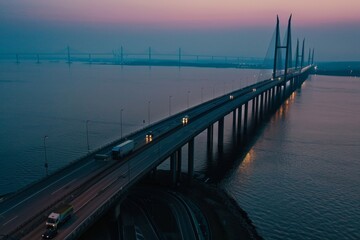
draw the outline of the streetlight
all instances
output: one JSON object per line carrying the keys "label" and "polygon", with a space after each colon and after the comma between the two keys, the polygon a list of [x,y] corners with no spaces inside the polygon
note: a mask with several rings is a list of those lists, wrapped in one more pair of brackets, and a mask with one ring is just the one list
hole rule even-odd
{"label": "streetlight", "polygon": [[190,91],[187,91],[187,108],[189,108],[189,97]]}
{"label": "streetlight", "polygon": [[171,116],[171,100],[172,96],[170,94],[169,99],[169,116]]}
{"label": "streetlight", "polygon": [[148,101],[148,125],[150,125],[150,105],[151,101]]}
{"label": "streetlight", "polygon": [[121,109],[120,112],[120,125],[121,139],[122,137],[122,113],[124,109]]}
{"label": "streetlight", "polygon": [[43,139],[44,145],[45,161],[44,165],[46,173],[46,176],[48,176],[48,162],[47,157],[46,144],[46,140],[48,137],[46,134]]}
{"label": "streetlight", "polygon": [[88,152],[90,152],[89,143],[88,130],[88,126],[89,120],[86,120],[86,129],[87,143],[87,148]]}

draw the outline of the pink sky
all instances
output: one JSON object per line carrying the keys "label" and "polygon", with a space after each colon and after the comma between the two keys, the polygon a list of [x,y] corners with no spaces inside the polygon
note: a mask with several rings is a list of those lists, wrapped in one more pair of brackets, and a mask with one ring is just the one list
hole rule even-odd
{"label": "pink sky", "polygon": [[149,45],[166,52],[165,45],[169,49],[176,49],[180,46],[187,50],[200,53],[257,56],[263,55],[275,27],[276,15],[279,15],[283,34],[289,15],[293,13],[293,42],[297,38],[306,38],[307,47],[316,48],[316,59],[333,60],[337,59],[346,60],[359,60],[360,52],[359,44],[360,40],[360,0],[201,0],[0,0],[0,30],[3,34],[0,40],[0,52],[25,50],[29,49],[34,50],[56,49],[60,46],[72,45],[82,47],[88,50],[100,48],[104,51],[115,47],[121,44],[128,48],[139,49],[147,49]]}
{"label": "pink sky", "polygon": [[127,24],[141,24],[171,27],[227,27],[257,25],[272,25],[274,17],[279,14],[282,19],[286,19],[292,12],[298,25],[308,25],[312,24],[321,25],[341,22],[360,22],[360,0],[337,0],[333,1],[327,0],[255,0],[183,0],[100,0],[63,0],[59,1],[49,0],[12,0],[1,3],[4,14],[10,19],[43,20],[58,21]]}

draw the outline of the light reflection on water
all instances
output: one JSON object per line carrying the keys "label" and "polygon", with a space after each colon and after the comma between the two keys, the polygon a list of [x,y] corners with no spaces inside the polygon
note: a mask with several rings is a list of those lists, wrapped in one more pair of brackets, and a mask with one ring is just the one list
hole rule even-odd
{"label": "light reflection on water", "polygon": [[[206,131],[195,138],[195,169],[197,177],[208,178],[225,188],[248,214],[264,239],[360,239],[360,180],[359,175],[360,163],[358,159],[360,155],[360,112],[360,80],[352,78],[312,76],[273,116],[257,134],[257,140],[247,153],[243,153],[241,148],[233,147],[232,115],[225,117],[225,144],[223,153],[217,150],[217,124],[214,125],[214,137],[213,154],[207,154]],[[0,194],[12,191],[44,176],[44,161],[43,136],[48,135],[47,144],[50,173],[87,152],[85,121],[89,120],[89,141],[91,150],[120,136],[120,110],[123,109],[123,135],[145,126],[148,118],[148,101],[151,101],[151,123],[169,115],[169,96],[171,96],[171,112],[175,113],[187,108],[187,94],[190,90],[189,101],[191,106],[228,92],[233,88],[241,88],[255,81],[256,72],[252,70],[194,68],[128,67],[73,64],[69,69],[65,64],[4,64],[0,65]],[[183,171],[187,169],[187,146],[182,149]],[[168,163],[163,163],[163,168],[168,167]]]}
{"label": "light reflection on water", "polygon": [[360,111],[358,107],[360,103],[360,81],[354,78],[323,76],[312,76],[305,86],[278,111],[266,125],[263,131],[259,133],[258,139],[242,162],[225,177],[221,184],[237,201],[242,208],[247,212],[262,236],[266,239],[360,239],[360,164],[358,160],[360,156]]}

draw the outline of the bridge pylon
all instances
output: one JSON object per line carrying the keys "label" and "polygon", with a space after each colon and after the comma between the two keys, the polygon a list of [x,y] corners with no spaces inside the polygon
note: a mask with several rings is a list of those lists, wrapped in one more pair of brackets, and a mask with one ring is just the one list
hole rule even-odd
{"label": "bridge pylon", "polygon": [[275,41],[275,46],[274,61],[272,78],[274,79],[277,77],[276,73],[279,61],[281,61],[281,54],[280,50],[282,49],[286,49],[285,64],[285,69],[284,74],[286,79],[287,71],[288,73],[288,68],[292,68],[292,54],[291,33],[291,22],[292,16],[291,14],[288,20],[287,32],[286,45],[281,45],[280,40],[279,21],[279,17],[277,16],[276,30]]}

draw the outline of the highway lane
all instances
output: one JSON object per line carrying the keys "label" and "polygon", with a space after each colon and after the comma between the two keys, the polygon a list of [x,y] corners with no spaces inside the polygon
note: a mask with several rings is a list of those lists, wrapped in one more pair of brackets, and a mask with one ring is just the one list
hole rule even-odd
{"label": "highway lane", "polygon": [[[208,126],[204,119],[212,118],[216,119],[223,115],[224,113],[229,111],[226,106],[208,113],[194,121],[174,132],[173,132],[171,136],[165,138],[158,142],[154,142],[151,147],[145,149],[131,158],[126,164],[121,165],[121,167],[114,171],[115,174],[112,180],[111,188],[106,189],[102,189],[101,186],[95,186],[92,188],[94,191],[94,199],[89,202],[89,205],[94,204],[97,206],[101,205],[107,198],[110,198],[115,195],[116,191],[120,189],[124,190],[125,187],[128,187],[127,180],[123,181],[116,181],[116,176],[119,175],[118,171],[126,171],[126,167],[130,169],[130,175],[129,177],[131,182],[135,182],[161,161],[169,156],[173,148],[178,148],[185,144],[189,139],[189,133],[194,134],[203,130]],[[78,212],[76,221],[69,226],[74,230],[67,229],[63,234],[67,234],[73,232],[78,228],[80,228],[81,223],[91,216],[93,212],[90,210],[83,212],[84,207]],[[227,105],[229,104],[235,107],[239,105],[239,102],[248,100],[248,96],[241,99],[228,101]],[[181,141],[177,141],[174,145],[174,139],[181,139]],[[69,237],[72,235],[61,235],[61,237]],[[256,93],[250,92],[251,95]],[[95,194],[100,193],[102,194]]]}
{"label": "highway lane", "polygon": [[93,161],[84,165],[80,168],[78,168],[58,179],[56,179],[48,184],[45,181],[36,191],[29,194],[26,197],[16,196],[16,201],[4,202],[0,204],[0,213],[1,217],[0,222],[0,233],[7,232],[30,220],[41,211],[46,209],[46,207],[55,203],[65,194],[67,194],[85,183],[88,179],[89,173],[96,174],[109,164],[97,162]]}
{"label": "highway lane", "polygon": [[[217,119],[224,115],[224,108],[227,113],[229,111],[228,107],[224,107],[215,110],[205,115],[200,118],[190,122],[190,124],[184,126],[175,132],[173,132],[171,137],[164,138],[159,142],[154,142],[151,147],[145,149],[141,152],[132,157],[128,163],[122,165],[119,169],[123,169],[122,172],[126,171],[126,168],[130,169],[129,174],[130,181],[135,181],[143,176],[147,171],[144,169],[150,169],[169,156],[174,146],[174,139],[183,139],[177,142],[177,147],[180,147],[186,143],[189,139],[189,131],[194,133],[196,132],[200,132],[205,129],[208,125],[203,119],[207,119],[212,118]],[[97,205],[104,201],[103,196],[111,197],[113,192],[108,192],[108,190],[114,191],[114,188],[102,189],[102,183],[98,186],[91,186],[94,193],[94,199],[89,202],[90,203],[96,202]],[[113,185],[117,190],[122,189],[126,186],[127,182],[125,181],[120,181],[116,183],[116,178],[120,173],[115,169],[113,179],[108,181],[116,184]],[[79,212],[77,214],[77,220],[70,226],[75,230],[86,218],[92,212],[86,212],[85,216],[79,215],[83,213]],[[236,98],[229,101],[229,97],[226,101],[226,105],[230,103],[236,107],[239,105],[239,100]],[[257,93],[250,91],[251,97],[248,96],[241,101],[246,101],[254,95]],[[60,237],[65,237],[68,231],[64,231]],[[72,203],[75,205],[78,203],[74,202]],[[214,116],[220,116],[215,118]]]}
{"label": "highway lane", "polygon": [[[125,173],[130,169],[130,175],[128,175],[131,180],[140,178],[144,173],[144,168],[150,168],[153,164],[151,157],[165,153],[165,155],[170,154],[163,150],[165,148],[169,149],[173,144],[173,138],[170,138],[170,142],[165,144],[161,142],[155,147],[150,148],[146,149],[141,153],[134,157],[133,158],[134,160],[126,164],[124,164],[103,180],[92,186],[90,191],[84,193],[91,193],[91,195],[85,195],[85,197],[77,198],[77,202],[72,202],[75,208],[80,208],[82,209],[84,205],[79,199],[86,199],[86,205],[96,200],[92,200],[101,196],[100,192],[104,192],[103,183],[106,181],[105,185],[112,184],[117,181],[119,175],[123,175]],[[123,188],[127,182],[125,181],[121,182],[120,180],[120,185],[114,185],[116,190]],[[84,220],[80,216],[76,221]],[[184,136],[174,137],[177,138],[184,138]],[[183,131],[186,136],[187,129]],[[76,226],[76,222],[71,225]],[[201,118],[199,122],[203,122]],[[62,237],[62,236],[59,232],[59,236]],[[78,215],[78,212],[75,214]],[[184,126],[185,128],[188,126]]]}
{"label": "highway lane", "polygon": [[[169,125],[168,123],[166,126],[167,129],[165,131],[170,128],[171,129],[173,125],[177,126],[179,124],[177,123],[176,122],[180,122],[182,118],[179,118],[175,120],[177,121],[171,121]],[[56,187],[64,188],[68,185],[63,185],[62,186],[58,186]],[[47,201],[49,199],[47,195],[45,198],[41,198],[44,199]],[[24,210],[18,209],[16,211],[25,212]],[[17,216],[16,216],[11,219],[9,220],[15,220],[16,217],[17,219]],[[56,189],[54,192],[53,189],[49,189],[52,191],[52,195],[55,191],[56,193]],[[8,224],[10,222],[6,222],[5,225],[3,223],[3,227],[4,226]],[[74,178],[68,181],[72,182],[74,181]],[[82,177],[84,176],[78,176],[82,179],[86,179]],[[18,221],[13,221],[15,222],[13,223],[18,224]],[[144,141],[143,139],[145,138],[141,137],[141,140]],[[41,189],[41,191],[45,190],[46,189]],[[40,202],[38,199],[37,202]],[[25,219],[27,218],[23,218],[21,219]],[[135,141],[137,140],[136,138]],[[37,193],[40,191],[36,192]],[[156,131],[158,131],[157,129]],[[48,188],[47,186],[46,188]],[[32,194],[31,196],[33,196]]]}
{"label": "highway lane", "polygon": [[[211,109],[224,105],[232,104],[236,107],[240,104],[239,99],[242,99],[243,102],[257,95],[259,91],[253,92],[252,88],[262,89],[266,85],[276,85],[283,81],[275,81],[266,80],[243,89],[230,93],[178,114],[159,122],[128,136],[136,142],[136,149],[127,166],[130,170],[131,176],[131,180],[135,180],[145,174],[143,169],[150,169],[163,160],[172,152],[166,151],[174,146],[174,139],[182,139],[188,137],[176,145],[180,147],[186,143],[189,137],[186,131],[200,132],[204,130],[208,124],[200,128],[194,124],[197,118],[206,120],[214,115],[206,116]],[[13,198],[0,204],[0,209],[12,209],[8,211],[6,210],[1,210],[0,229],[1,233],[9,233],[18,222],[19,217],[18,213],[28,212],[28,216],[33,215],[39,208],[39,202],[41,206],[49,206],[50,204],[45,205],[48,201],[50,195],[66,196],[66,193],[72,191],[94,177],[92,173],[95,161],[90,161],[93,157],[89,157],[89,168],[80,166],[85,171],[80,174],[70,174],[69,178],[65,178],[61,181],[55,183],[53,182],[44,183],[43,189],[37,189],[35,192],[36,198],[33,192],[24,197]],[[145,139],[145,135],[148,130],[152,130],[155,134],[154,139],[159,138],[161,141],[148,144],[150,150],[142,147],[146,145]],[[190,115],[190,124],[182,127],[181,120],[184,115]],[[114,164],[112,167],[115,174],[122,174],[116,170],[122,167],[125,169],[124,164]],[[113,145],[102,149],[99,153],[104,153],[109,154]],[[175,134],[167,141],[166,134],[175,130]],[[149,160],[147,156],[157,156],[157,161]],[[187,129],[183,134],[177,133],[178,129]],[[32,203],[22,208],[24,202]],[[117,186],[117,189],[124,187],[126,183],[122,185]],[[33,199],[33,203],[23,199]],[[234,96],[234,100],[229,98],[230,94]],[[215,120],[221,118],[222,111],[218,118],[214,118]],[[142,152],[137,153],[137,149],[141,149]],[[219,111],[215,110],[211,113],[214,114]],[[192,131],[188,126],[194,126]],[[231,108],[226,107],[221,109],[227,109],[226,111]],[[247,98],[240,97],[245,94]],[[121,141],[120,140],[113,143],[115,144]],[[52,185],[49,188],[46,184]],[[56,185],[56,189],[51,187]]]}

